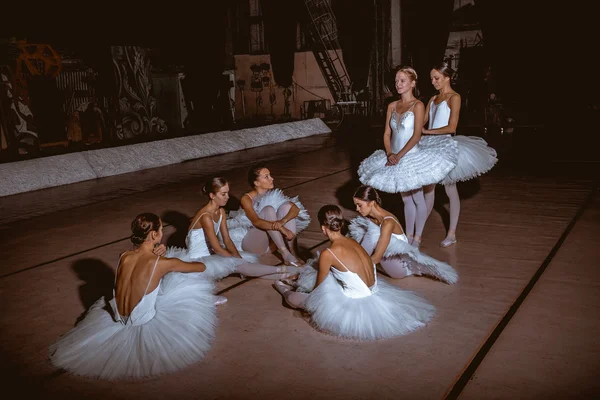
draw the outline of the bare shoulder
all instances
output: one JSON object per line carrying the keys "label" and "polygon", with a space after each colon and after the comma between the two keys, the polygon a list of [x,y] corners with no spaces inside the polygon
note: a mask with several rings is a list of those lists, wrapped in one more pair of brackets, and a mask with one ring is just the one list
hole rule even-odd
{"label": "bare shoulder", "polygon": [[415,102],[414,109],[417,110],[424,110],[425,108],[425,107],[422,101],[418,100]]}
{"label": "bare shoulder", "polygon": [[461,97],[459,93],[455,91],[451,91],[453,92],[449,93],[449,98],[448,96],[449,101],[455,101],[453,102],[460,101]]}
{"label": "bare shoulder", "polygon": [[240,204],[244,205],[245,204],[251,204],[252,202],[252,197],[251,192],[248,192],[243,195],[242,196],[240,200]]}

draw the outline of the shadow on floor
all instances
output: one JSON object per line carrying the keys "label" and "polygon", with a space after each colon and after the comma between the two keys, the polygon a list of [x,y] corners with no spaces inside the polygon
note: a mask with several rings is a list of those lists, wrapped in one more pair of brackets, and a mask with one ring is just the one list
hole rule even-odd
{"label": "shadow on floor", "polygon": [[78,289],[80,299],[85,309],[84,313],[77,318],[76,324],[80,322],[87,314],[89,308],[98,300],[104,296],[107,301],[113,298],[113,289],[115,278],[114,269],[109,266],[101,260],[93,258],[87,258],[73,262],[72,269],[79,279],[83,282]]}
{"label": "shadow on floor", "polygon": [[169,210],[164,213],[161,217],[163,223],[171,226],[176,230],[168,238],[166,242],[166,247],[178,247],[185,248],[186,244],[185,242],[190,224],[192,219],[187,215],[177,211]]}

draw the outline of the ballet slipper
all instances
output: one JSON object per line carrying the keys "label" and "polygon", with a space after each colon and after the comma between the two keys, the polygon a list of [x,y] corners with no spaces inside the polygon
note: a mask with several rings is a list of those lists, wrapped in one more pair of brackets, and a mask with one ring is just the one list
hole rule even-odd
{"label": "ballet slipper", "polygon": [[440,247],[446,248],[456,243],[457,243],[457,241],[456,236],[452,235],[448,235],[440,244]]}
{"label": "ballet slipper", "polygon": [[224,296],[218,295],[214,296],[216,297],[215,302],[214,301],[215,306],[223,305],[223,304],[227,303],[228,299]]}

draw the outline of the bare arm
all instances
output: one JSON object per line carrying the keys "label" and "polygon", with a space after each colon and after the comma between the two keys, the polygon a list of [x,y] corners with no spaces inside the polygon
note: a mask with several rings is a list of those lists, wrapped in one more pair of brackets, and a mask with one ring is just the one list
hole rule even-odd
{"label": "bare arm", "polygon": [[279,221],[284,225],[291,220],[297,217],[300,211],[299,207],[291,201],[291,207],[287,214]]}
{"label": "bare arm", "polygon": [[242,258],[238,250],[235,246],[231,239],[229,234],[225,216],[224,210],[221,211],[223,217],[221,221],[220,230],[221,235],[226,248],[234,257]]}
{"label": "bare arm", "polygon": [[428,134],[450,134],[455,133],[458,123],[460,113],[461,101],[460,95],[457,94],[450,97],[447,101],[451,111],[449,119],[448,125],[440,128],[423,130],[423,133]]}
{"label": "bare arm", "polygon": [[319,269],[315,285],[315,289],[326,279],[329,273],[332,263],[332,257],[330,251],[322,251],[319,258]]}
{"label": "bare arm", "polygon": [[389,219],[384,220],[380,229],[380,235],[375,249],[371,257],[372,263],[378,264],[381,260],[385,251],[389,245],[395,222]]}
{"label": "bare arm", "polygon": [[204,231],[205,238],[215,253],[226,257],[230,257],[233,255],[228,250],[223,248],[220,243],[215,231],[214,227],[214,223],[211,214],[204,214],[200,219],[201,225]]}
{"label": "bare arm", "polygon": [[426,107],[424,115],[423,128],[429,122],[429,118],[430,106],[435,96],[434,96],[432,97],[431,97]]}
{"label": "bare arm", "polygon": [[241,200],[241,206],[245,212],[247,217],[253,225],[255,227],[262,230],[274,230],[273,225],[274,221],[268,221],[260,218],[252,206],[252,199],[248,196],[243,196]]}
{"label": "bare arm", "polygon": [[176,258],[165,258],[161,257],[159,261],[158,265],[163,275],[169,272],[181,272],[185,273],[192,272],[205,272],[206,268],[205,264],[200,262],[185,262],[180,260]]}
{"label": "bare arm", "polygon": [[415,105],[413,109],[414,117],[414,130],[413,134],[409,140],[401,150],[397,154],[397,158],[400,159],[414,147],[420,141],[422,130],[423,124],[424,110],[424,106],[422,102],[418,101]]}
{"label": "bare arm", "polygon": [[396,106],[397,102],[396,100],[388,105],[384,132],[384,136],[383,138],[385,151],[388,156],[392,154],[390,141],[391,139],[391,131],[390,122],[392,113]]}

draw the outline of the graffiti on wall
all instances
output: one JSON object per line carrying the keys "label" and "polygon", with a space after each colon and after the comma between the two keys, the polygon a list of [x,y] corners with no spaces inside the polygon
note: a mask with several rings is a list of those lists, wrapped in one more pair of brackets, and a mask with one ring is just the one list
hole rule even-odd
{"label": "graffiti on wall", "polygon": [[121,119],[117,124],[116,136],[120,139],[128,139],[151,133],[164,133],[168,130],[165,121],[159,118],[156,111],[156,100],[152,94],[152,85],[150,71],[150,61],[142,48],[135,46],[112,46],[112,54],[115,71]]}

